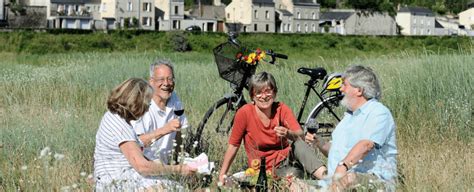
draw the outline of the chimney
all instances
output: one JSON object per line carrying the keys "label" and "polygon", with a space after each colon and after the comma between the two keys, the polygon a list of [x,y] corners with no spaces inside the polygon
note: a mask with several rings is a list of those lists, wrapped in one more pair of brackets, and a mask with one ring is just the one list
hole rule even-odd
{"label": "chimney", "polygon": [[221,6],[221,0],[214,0],[213,2],[214,6]]}

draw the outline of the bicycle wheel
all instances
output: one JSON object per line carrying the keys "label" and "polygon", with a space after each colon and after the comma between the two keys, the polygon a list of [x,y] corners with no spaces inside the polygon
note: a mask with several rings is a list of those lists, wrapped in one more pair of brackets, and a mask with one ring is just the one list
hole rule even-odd
{"label": "bicycle wheel", "polygon": [[[210,108],[208,110],[201,121],[196,131],[193,135],[192,139],[193,145],[196,140],[198,143],[197,147],[194,150],[196,154],[203,152],[211,151],[215,146],[213,145],[219,145],[220,141],[217,141],[211,145],[212,136],[213,136],[212,132],[216,131],[217,132],[226,135],[232,127],[233,123],[234,116],[237,109],[246,102],[242,99],[238,105],[238,98],[236,95],[231,97],[225,97],[219,100]],[[217,138],[221,140],[224,137]],[[228,142],[225,140],[221,142]],[[221,135],[216,135],[218,137]]]}
{"label": "bicycle wheel", "polygon": [[[316,133],[324,137],[329,137],[336,126],[342,118],[346,109],[342,105],[341,107],[340,102],[343,96],[341,95],[334,95],[327,98],[322,102],[318,103],[312,110],[308,116],[307,121],[306,119],[305,125],[315,120],[318,124],[318,129]],[[306,125],[305,128],[306,130]]]}

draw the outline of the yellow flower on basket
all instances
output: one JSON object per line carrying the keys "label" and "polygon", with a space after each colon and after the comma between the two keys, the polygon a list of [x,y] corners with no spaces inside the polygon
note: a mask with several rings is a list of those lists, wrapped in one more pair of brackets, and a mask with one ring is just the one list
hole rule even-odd
{"label": "yellow flower on basket", "polygon": [[256,174],[256,170],[252,168],[248,168],[245,172],[245,175],[248,176],[254,176]]}
{"label": "yellow flower on basket", "polygon": [[251,166],[249,167],[255,169],[253,170],[258,170],[260,166],[260,160],[258,159],[254,159],[251,161]]}

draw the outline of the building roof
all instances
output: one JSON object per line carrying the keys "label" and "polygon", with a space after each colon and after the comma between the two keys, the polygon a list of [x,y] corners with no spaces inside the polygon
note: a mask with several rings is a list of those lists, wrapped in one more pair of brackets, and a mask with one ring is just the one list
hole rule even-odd
{"label": "building roof", "polygon": [[435,21],[435,28],[444,28],[436,19]]}
{"label": "building roof", "polygon": [[261,3],[270,4],[274,4],[274,1],[272,0],[252,0],[252,3]]}
{"label": "building roof", "polygon": [[401,8],[398,12],[408,12],[414,14],[423,14],[432,16],[434,15],[433,11],[432,11],[429,9],[421,7],[405,7]]}
{"label": "building roof", "polygon": [[328,21],[335,20],[345,20],[351,16],[355,12],[324,12],[326,13],[321,13],[320,20]]}
{"label": "building roof", "polygon": [[287,16],[292,16],[293,14],[287,10],[281,9],[276,9],[276,11],[281,13],[282,15]]}
{"label": "building roof", "polygon": [[318,6],[320,5],[316,2],[312,0],[293,0],[293,4],[297,5],[310,6]]}
{"label": "building roof", "polygon": [[218,6],[210,5],[202,5],[201,7],[201,11],[200,11],[198,6],[194,7],[194,8],[190,13],[190,17],[195,18],[206,19],[210,19],[223,20],[225,17],[225,5]]}

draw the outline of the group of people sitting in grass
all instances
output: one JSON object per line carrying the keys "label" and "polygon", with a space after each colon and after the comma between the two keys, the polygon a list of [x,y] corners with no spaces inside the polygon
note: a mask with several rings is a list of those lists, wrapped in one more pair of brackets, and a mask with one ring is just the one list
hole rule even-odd
{"label": "group of people sitting in grass", "polygon": [[[397,172],[397,153],[395,124],[389,109],[379,102],[381,95],[381,88],[377,76],[370,68],[363,66],[349,66],[343,75],[343,83],[340,89],[344,96],[341,104],[347,108],[347,112],[332,133],[331,141],[327,142],[316,134],[304,133],[290,108],[285,103],[276,101],[278,88],[274,78],[270,73],[262,72],[253,75],[249,82],[249,91],[252,101],[239,109],[235,115],[234,124],[228,142],[228,146],[221,164],[217,183],[223,183],[243,140],[249,168],[252,160],[266,157],[266,169],[271,171],[275,177],[284,178],[290,176],[307,179],[294,186],[303,187],[317,185],[336,191],[356,188],[360,186],[367,186],[388,191],[395,191]],[[109,191],[136,190],[140,191],[169,190],[186,190],[183,184],[166,176],[172,174],[186,176],[195,175],[197,170],[186,165],[171,162],[169,153],[178,152],[182,142],[180,136],[181,130],[189,126],[185,115],[178,117],[173,114],[173,109],[182,109],[182,103],[174,90],[175,78],[173,67],[168,60],[159,60],[151,65],[149,82],[136,78],[129,79],[114,88],[107,99],[107,111],[102,118],[96,137],[96,143],[94,155],[94,175],[96,191]],[[322,158],[316,152],[327,156],[327,162],[323,162]]]}

